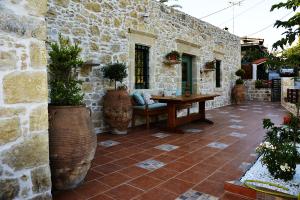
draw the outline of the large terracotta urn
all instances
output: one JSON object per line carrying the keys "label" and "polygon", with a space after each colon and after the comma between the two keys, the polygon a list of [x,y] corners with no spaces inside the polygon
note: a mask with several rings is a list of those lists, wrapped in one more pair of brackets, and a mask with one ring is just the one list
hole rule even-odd
{"label": "large terracotta urn", "polygon": [[131,99],[127,91],[125,90],[108,90],[105,96],[104,97],[104,118],[106,122],[110,125],[112,129],[112,133],[117,134],[127,134],[127,129],[131,120],[132,114],[132,106]]}
{"label": "large terracotta urn", "polygon": [[233,92],[233,97],[234,101],[236,104],[240,104],[244,102],[245,102],[246,98],[246,87],[242,84],[236,84],[233,89],[232,94]]}
{"label": "large terracotta urn", "polygon": [[58,190],[64,190],[77,187],[84,179],[89,169],[95,154],[97,143],[97,139],[92,127],[90,110],[89,110],[84,106],[55,106],[49,105],[49,140],[50,162],[52,181],[53,187]]}

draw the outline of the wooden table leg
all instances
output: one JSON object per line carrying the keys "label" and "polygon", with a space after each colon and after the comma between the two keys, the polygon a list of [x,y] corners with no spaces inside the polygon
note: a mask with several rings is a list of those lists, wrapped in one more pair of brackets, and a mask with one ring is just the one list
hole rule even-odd
{"label": "wooden table leg", "polygon": [[206,119],[205,110],[205,102],[199,102],[199,115],[201,115],[201,116],[200,120],[204,122],[206,122],[210,124],[214,124],[214,122],[210,120]]}
{"label": "wooden table leg", "polygon": [[173,103],[168,103],[167,108],[168,106],[168,129],[174,129],[176,126],[176,105]]}

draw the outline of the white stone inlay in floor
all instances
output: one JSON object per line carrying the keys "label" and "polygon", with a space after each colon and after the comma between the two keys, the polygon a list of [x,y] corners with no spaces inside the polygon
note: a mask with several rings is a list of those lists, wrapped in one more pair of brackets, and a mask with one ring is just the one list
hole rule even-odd
{"label": "white stone inlay in floor", "polygon": [[218,198],[211,195],[206,194],[201,192],[195,191],[191,189],[192,190],[189,190],[183,194],[181,195],[177,198],[174,200],[218,200]]}
{"label": "white stone inlay in floor", "polygon": [[240,108],[239,110],[242,111],[248,111],[248,109],[244,109]]}
{"label": "white stone inlay in floor", "polygon": [[237,123],[243,122],[241,121],[243,120],[232,119],[231,118],[230,122]]}
{"label": "white stone inlay in floor", "polygon": [[165,138],[169,136],[170,136],[170,134],[162,133],[163,132],[158,132],[158,133],[151,135],[158,138]]}
{"label": "white stone inlay in floor", "polygon": [[167,144],[163,144],[155,147],[154,148],[164,151],[169,151],[167,152],[172,151],[176,149],[180,147],[178,146]]}
{"label": "white stone inlay in floor", "polygon": [[243,129],[244,127],[245,126],[236,125],[233,125],[229,126],[230,128],[237,129]]}
{"label": "white stone inlay in floor", "polygon": [[241,138],[247,136],[247,134],[245,134],[237,132],[233,132],[229,134],[230,136],[235,137]]}
{"label": "white stone inlay in floor", "polygon": [[252,112],[257,113],[264,113],[261,111],[255,110]]}
{"label": "white stone inlay in floor", "polygon": [[191,128],[189,129],[183,129],[184,132],[191,133],[199,133],[203,131],[200,129]]}
{"label": "white stone inlay in floor", "polygon": [[229,112],[227,111],[221,111],[218,113],[225,114],[229,114]]}
{"label": "white stone inlay in floor", "polygon": [[99,142],[98,145],[105,147],[110,147],[120,144],[120,142],[115,141],[111,140],[107,140],[105,141]]}
{"label": "white stone inlay in floor", "polygon": [[217,142],[213,142],[209,144],[206,146],[214,148],[223,149],[227,148],[229,145],[223,143]]}
{"label": "white stone inlay in floor", "polygon": [[165,164],[165,163],[155,160],[154,160],[148,159],[150,160],[146,160],[136,164],[136,166],[142,168],[152,171],[160,168],[166,165]]}

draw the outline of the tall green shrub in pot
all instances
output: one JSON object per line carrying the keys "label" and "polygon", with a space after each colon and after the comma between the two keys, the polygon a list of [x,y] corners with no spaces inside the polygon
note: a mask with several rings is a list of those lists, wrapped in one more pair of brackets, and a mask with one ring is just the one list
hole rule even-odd
{"label": "tall green shrub in pot", "polygon": [[105,94],[103,103],[104,109],[104,113],[105,121],[109,124],[112,129],[112,133],[117,134],[127,134],[127,129],[131,120],[132,112],[131,104],[131,100],[129,95],[127,91],[127,87],[124,85],[117,87],[117,82],[123,82],[123,79],[127,77],[127,66],[122,63],[113,63],[105,66],[102,69],[104,77],[105,78],[110,80],[110,82],[114,82],[115,88],[114,90],[107,90],[106,94]]}
{"label": "tall green shrub in pot", "polygon": [[51,49],[49,53],[50,60],[48,68],[50,92],[49,117],[49,140],[50,162],[53,188],[63,190],[73,188],[77,186],[84,180],[96,150],[96,136],[93,130],[91,119],[91,112],[83,103],[83,94],[81,90],[81,82],[78,78],[77,70],[83,63],[79,56],[82,49],[76,44],[72,45],[69,40],[59,35],[59,42],[50,44]]}
{"label": "tall green shrub in pot", "polygon": [[235,73],[235,75],[239,77],[236,81],[236,84],[233,89],[232,92],[233,101],[237,104],[241,104],[242,103],[246,100],[246,89],[244,85],[244,82],[242,78],[245,74],[245,71],[242,69],[238,69]]}

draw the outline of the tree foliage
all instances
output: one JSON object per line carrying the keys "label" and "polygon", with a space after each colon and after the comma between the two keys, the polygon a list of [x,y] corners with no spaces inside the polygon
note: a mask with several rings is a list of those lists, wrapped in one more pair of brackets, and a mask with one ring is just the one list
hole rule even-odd
{"label": "tree foliage", "polygon": [[111,63],[113,64],[109,64],[102,68],[102,70],[104,74],[104,78],[110,79],[111,83],[113,80],[115,84],[115,89],[117,89],[117,81],[121,82],[122,84],[123,79],[127,77],[127,73],[126,70],[127,68],[125,64],[121,63]]}
{"label": "tree foliage", "polygon": [[77,79],[77,68],[83,65],[83,61],[78,57],[82,49],[76,44],[71,46],[69,39],[63,38],[60,34],[58,43],[51,43],[51,50],[49,53],[50,59],[50,63],[48,66],[48,70],[50,77],[49,83],[50,87],[50,96],[51,104],[56,105],[79,105],[83,104],[83,95],[81,91],[81,84],[82,82]]}
{"label": "tree foliage", "polygon": [[284,59],[285,64],[292,67],[296,67],[300,68],[300,39],[297,44],[297,45],[285,50],[282,54],[282,58]]}
{"label": "tree foliage", "polygon": [[286,29],[287,30],[281,34],[286,36],[284,37],[273,44],[273,48],[277,48],[280,47],[283,49],[285,45],[289,44],[290,45],[294,42],[299,35],[300,33],[300,12],[296,12],[297,9],[300,5],[300,0],[287,0],[286,2],[282,2],[274,5],[271,7],[271,11],[278,9],[284,8],[290,10],[292,10],[296,13],[291,18],[285,21],[277,20],[273,26],[277,28],[281,27]]}

